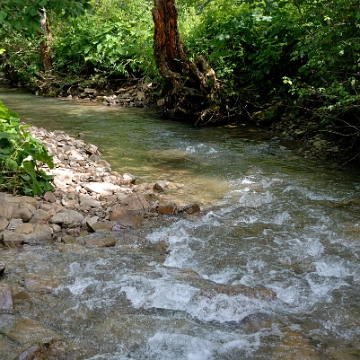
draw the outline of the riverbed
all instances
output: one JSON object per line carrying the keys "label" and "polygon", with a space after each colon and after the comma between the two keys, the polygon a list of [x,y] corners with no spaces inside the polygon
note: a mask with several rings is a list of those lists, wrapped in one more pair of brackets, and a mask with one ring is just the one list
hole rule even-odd
{"label": "riverbed", "polygon": [[[201,206],[201,216],[185,218],[169,216],[147,228],[133,233],[117,234],[117,246],[107,249],[87,249],[76,244],[57,244],[0,250],[0,259],[8,264],[6,280],[18,293],[29,276],[51,277],[59,280],[49,293],[30,292],[29,297],[15,300],[15,310],[20,315],[37,321],[65,338],[75,359],[111,359],[357,359],[360,355],[360,314],[359,293],[360,271],[360,173],[357,169],[335,167],[327,162],[300,158],[271,133],[239,125],[225,128],[198,128],[178,122],[162,120],[154,110],[111,107],[91,103],[36,97],[30,94],[2,89],[0,99],[12,110],[18,112],[23,122],[50,130],[64,130],[74,137],[83,132],[87,141],[97,146],[115,171],[133,173],[139,183],[164,179],[184,185],[175,196],[178,202],[198,202]],[[276,298],[254,296],[234,290],[242,286],[276,292]],[[11,349],[18,349],[1,336],[0,358],[14,359]],[[153,244],[166,243],[168,250],[165,254],[141,246],[144,240]]]}

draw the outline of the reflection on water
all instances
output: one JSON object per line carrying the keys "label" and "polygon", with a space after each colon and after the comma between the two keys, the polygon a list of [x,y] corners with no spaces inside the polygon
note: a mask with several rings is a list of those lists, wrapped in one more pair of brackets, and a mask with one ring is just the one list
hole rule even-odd
{"label": "reflection on water", "polygon": [[[193,128],[183,124],[161,120],[150,110],[112,108],[0,91],[0,96],[7,106],[20,113],[23,121],[52,130],[62,129],[75,136],[79,132],[85,132],[87,140],[98,145],[107,159],[118,172],[131,172],[141,181],[152,181],[163,178],[186,185],[179,197],[194,199],[205,205],[202,218],[166,218],[149,228],[126,234],[118,234],[116,247],[112,249],[85,249],[79,245],[56,244],[42,247],[26,247],[24,251],[8,250],[0,253],[9,266],[9,281],[16,290],[32,274],[57,277],[60,285],[47,294],[33,293],[29,299],[16,301],[16,311],[37,320],[69,339],[78,358],[85,359],[352,359],[360,357],[360,306],[358,301],[360,276],[360,247],[359,174],[353,170],[333,170],[325,163],[305,161],[294,156],[292,152],[268,141],[271,135],[241,129]],[[158,251],[156,245],[165,242],[168,247],[168,253]],[[262,289],[255,295],[249,288]],[[275,299],[270,296],[273,290],[277,295]]]}

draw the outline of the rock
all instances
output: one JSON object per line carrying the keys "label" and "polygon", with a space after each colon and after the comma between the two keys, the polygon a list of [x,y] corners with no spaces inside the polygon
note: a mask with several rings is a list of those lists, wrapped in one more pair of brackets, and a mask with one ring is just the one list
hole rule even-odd
{"label": "rock", "polygon": [[158,213],[161,214],[165,215],[176,214],[177,212],[177,205],[173,202],[169,203],[163,204],[158,205],[157,210]]}
{"label": "rock", "polygon": [[111,247],[116,245],[116,241],[114,236],[109,235],[105,234],[93,234],[95,235],[90,235],[84,239],[84,242],[87,247]]}
{"label": "rock", "polygon": [[0,217],[5,219],[10,220],[12,216],[12,208],[9,207],[9,202],[8,200],[10,196],[11,195],[7,194],[0,193]]}
{"label": "rock", "polygon": [[119,226],[120,224],[123,228],[130,227],[137,227],[141,226],[142,222],[142,216],[139,214],[131,210],[126,210],[120,205],[116,205],[111,209],[110,216],[110,221],[115,221]]}
{"label": "rock", "polygon": [[46,211],[42,209],[36,209],[34,213],[32,218],[30,219],[30,223],[44,223],[48,221],[50,219],[51,215]]}
{"label": "rock", "polygon": [[13,204],[11,218],[21,219],[25,222],[29,221],[32,217],[36,209],[34,206],[26,202],[22,202],[24,203]]}
{"label": "rock", "polygon": [[118,223],[114,221],[106,221],[104,222],[97,222],[93,224],[92,223],[91,229],[92,231],[100,233],[108,233],[112,231],[113,231],[114,226]]}
{"label": "rock", "polygon": [[76,238],[74,236],[67,234],[65,234],[65,235],[61,237],[61,241],[66,244],[71,244],[76,243]]}
{"label": "rock", "polygon": [[138,91],[137,94],[136,99],[137,97],[137,100],[141,101],[145,99],[145,93],[142,91]]}
{"label": "rock", "polygon": [[22,219],[17,219],[18,218],[14,219],[11,219],[7,227],[7,230],[16,230],[19,226],[23,225],[23,223]]}
{"label": "rock", "polygon": [[83,221],[81,225],[83,229],[88,229],[92,230],[92,225],[93,225],[99,221],[99,217],[97,216],[86,216]]}
{"label": "rock", "polygon": [[119,204],[115,207],[114,207],[113,211],[118,208],[126,210],[131,210],[139,212],[148,212],[150,207],[148,202],[143,194],[135,193],[133,193],[129,195],[120,199],[118,197]]}
{"label": "rock", "polygon": [[71,184],[73,180],[73,171],[66,169],[54,169],[53,171],[52,169],[52,174],[55,175],[55,179],[60,182],[66,184]]}
{"label": "rock", "polygon": [[[42,352],[40,346],[36,344],[34,345],[32,345],[26,349],[27,350],[21,352],[21,354],[15,357],[14,360],[18,360],[37,359],[42,359],[43,357],[38,357],[40,352]],[[39,355],[41,356],[41,354]]]}
{"label": "rock", "polygon": [[288,331],[282,339],[280,344],[276,347],[272,357],[272,359],[276,360],[285,359],[292,360],[305,359],[307,360],[318,359],[315,349],[311,346],[306,338],[300,333],[296,331]]}
{"label": "rock", "polygon": [[52,227],[53,233],[59,233],[61,231],[61,227],[59,225],[55,224],[50,224],[51,229]]}
{"label": "rock", "polygon": [[35,225],[30,223],[22,223],[22,224],[16,227],[14,231],[16,233],[22,234],[26,235],[33,232],[34,230]]}
{"label": "rock", "polygon": [[25,238],[23,234],[14,233],[14,232],[9,230],[5,230],[2,234],[2,242],[8,247],[17,247],[23,245],[25,242]]}
{"label": "rock", "polygon": [[30,276],[32,277],[28,277],[25,281],[25,286],[26,290],[30,292],[41,293],[51,293],[53,289],[57,288],[61,283],[60,279],[55,277],[41,276]]}
{"label": "rock", "polygon": [[190,204],[183,207],[179,208],[179,212],[183,212],[190,215],[191,214],[197,213],[200,212],[200,206],[197,204]]}
{"label": "rock", "polygon": [[9,223],[9,222],[6,218],[2,217],[0,219],[0,231],[1,231],[5,230]]}
{"label": "rock", "polygon": [[48,241],[52,239],[53,233],[53,229],[47,224],[36,224],[33,231],[29,233],[25,234],[23,234],[24,239],[24,243],[29,244],[40,244],[46,241]]}
{"label": "rock", "polygon": [[13,298],[11,289],[8,284],[2,283],[0,283],[0,313],[11,313],[14,311],[13,304]]}
{"label": "rock", "polygon": [[80,208],[83,210],[88,210],[92,208],[97,208],[101,206],[101,202],[92,198],[88,195],[84,195],[86,196],[80,196]]}
{"label": "rock", "polygon": [[13,298],[19,300],[23,300],[31,298],[31,295],[27,292],[23,290],[21,290],[13,294]]}
{"label": "rock", "polygon": [[276,297],[276,293],[270,289],[264,288],[257,288],[251,287],[244,285],[229,285],[215,284],[206,288],[201,290],[199,295],[211,298],[220,294],[225,294],[231,297],[238,295],[243,295],[247,297],[259,299],[264,300],[271,300]]}
{"label": "rock", "polygon": [[6,336],[10,339],[20,344],[49,344],[54,341],[62,338],[62,336],[47,328],[37,321],[31,319],[18,317],[16,316],[4,314],[5,315],[0,315],[0,333]]}
{"label": "rock", "polygon": [[99,151],[98,147],[92,144],[88,144],[85,148],[86,152],[91,153],[89,154],[101,155],[100,151]]}
{"label": "rock", "polygon": [[136,180],[136,178],[132,175],[128,173],[124,173],[122,177],[123,177],[123,183],[126,184],[135,184]]}
{"label": "rock", "polygon": [[84,216],[78,212],[74,210],[66,209],[62,209],[54,215],[50,220],[51,223],[56,224],[62,225],[62,227],[73,227],[80,226],[80,225],[84,218]]}
{"label": "rock", "polygon": [[105,182],[102,183],[98,182],[93,182],[83,185],[83,186],[87,191],[94,192],[98,194],[107,195],[105,196],[111,195],[121,190],[120,186]]}
{"label": "rock", "polygon": [[96,95],[97,91],[96,89],[89,88],[85,88],[84,91],[85,94],[90,95]]}
{"label": "rock", "polygon": [[165,193],[172,190],[176,190],[180,188],[182,188],[185,186],[182,184],[175,183],[165,180],[161,180],[156,182],[153,188],[154,190],[155,191],[163,193]]}

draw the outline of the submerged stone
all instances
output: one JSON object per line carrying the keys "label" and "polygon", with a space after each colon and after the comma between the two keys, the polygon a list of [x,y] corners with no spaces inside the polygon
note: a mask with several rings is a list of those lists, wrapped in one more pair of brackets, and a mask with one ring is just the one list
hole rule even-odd
{"label": "submerged stone", "polygon": [[13,298],[11,289],[9,285],[4,283],[0,283],[0,313],[11,313],[14,311],[13,304]]}
{"label": "submerged stone", "polygon": [[63,337],[52,330],[47,328],[37,321],[31,319],[18,317],[17,316],[9,315],[3,314],[5,315],[0,315],[0,333],[6,336],[10,339],[19,343],[20,344],[48,344],[56,340],[59,340]]}

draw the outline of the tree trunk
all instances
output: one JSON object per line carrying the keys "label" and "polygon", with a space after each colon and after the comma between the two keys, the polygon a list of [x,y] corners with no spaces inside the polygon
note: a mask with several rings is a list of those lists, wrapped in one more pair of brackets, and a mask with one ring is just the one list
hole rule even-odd
{"label": "tree trunk", "polygon": [[154,39],[154,56],[159,71],[161,75],[167,82],[164,97],[160,103],[163,107],[164,114],[170,117],[184,117],[194,119],[196,123],[206,123],[213,122],[219,107],[219,87],[214,70],[209,65],[203,56],[197,56],[195,62],[190,62],[187,58],[184,48],[179,36],[177,22],[178,16],[175,5],[175,0],[154,0],[153,17],[155,30]]}
{"label": "tree trunk", "polygon": [[43,39],[40,45],[40,49],[44,67],[45,72],[52,70],[52,62],[51,55],[52,51],[51,44],[53,42],[53,38],[49,27],[49,21],[46,14],[46,9],[42,7],[41,11],[43,12],[38,12],[38,13],[40,17],[40,24],[45,36],[42,34],[39,35],[43,37]]}

